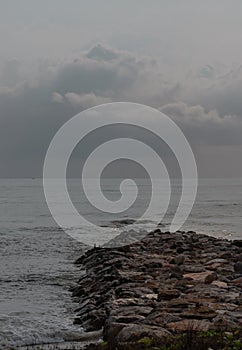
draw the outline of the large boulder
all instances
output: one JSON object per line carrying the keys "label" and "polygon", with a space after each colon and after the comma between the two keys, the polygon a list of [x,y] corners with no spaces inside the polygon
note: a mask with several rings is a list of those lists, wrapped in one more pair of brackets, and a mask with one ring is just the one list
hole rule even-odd
{"label": "large boulder", "polygon": [[167,330],[161,327],[137,324],[138,325],[129,325],[123,328],[122,329],[118,334],[116,339],[117,343],[133,343],[139,341],[140,339],[147,338],[161,343],[162,345],[162,341],[167,338],[170,334]]}

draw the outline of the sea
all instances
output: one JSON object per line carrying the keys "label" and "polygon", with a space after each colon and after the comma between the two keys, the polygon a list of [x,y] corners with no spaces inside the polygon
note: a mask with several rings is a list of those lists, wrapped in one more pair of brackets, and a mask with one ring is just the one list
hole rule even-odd
{"label": "sea", "polygon": [[[0,186],[0,349],[6,349],[26,345],[63,342],[78,339],[84,332],[80,326],[73,324],[76,309],[78,305],[71,295],[70,288],[74,286],[84,272],[73,263],[88,247],[86,237],[90,237],[89,247],[101,233],[94,228],[84,225],[69,228],[71,233],[76,232],[84,235],[84,241],[73,239],[73,235],[68,234],[53,219],[45,199],[42,179],[0,179]],[[182,229],[229,239],[242,239],[242,179],[201,179],[198,183],[198,190],[196,199],[192,210]],[[92,223],[103,228],[112,229],[115,235],[120,228],[117,222],[128,219],[137,219],[143,212],[149,200],[151,192],[150,183],[139,179],[139,191],[140,199],[135,202],[132,209],[118,215],[98,211],[89,203],[86,197],[80,189],[80,179],[69,179],[68,186],[70,196],[79,213]],[[156,212],[150,219],[140,223],[139,229],[149,231],[155,224],[159,223],[162,230],[168,230],[181,192],[181,182],[173,179],[172,194],[173,201],[168,208],[166,215],[162,218],[163,213]],[[102,183],[102,191],[109,200],[118,200],[120,196],[119,179],[104,179]],[[125,230],[130,230],[129,226],[125,226]]]}

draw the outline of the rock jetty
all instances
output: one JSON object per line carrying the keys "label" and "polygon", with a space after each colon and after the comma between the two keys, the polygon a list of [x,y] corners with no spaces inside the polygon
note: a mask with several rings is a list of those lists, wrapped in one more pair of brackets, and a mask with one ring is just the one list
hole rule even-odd
{"label": "rock jetty", "polygon": [[195,233],[191,231],[171,233],[156,229],[141,240],[126,246],[115,248],[94,248],[88,251],[75,262],[85,272],[72,292],[75,299],[79,304],[76,314],[75,323],[79,324],[88,332],[103,329],[103,340],[111,344],[117,344],[117,349],[128,349],[128,345],[138,342],[143,339],[152,339],[158,342],[191,329],[203,332],[216,329],[230,329],[242,327],[242,240],[231,241]]}

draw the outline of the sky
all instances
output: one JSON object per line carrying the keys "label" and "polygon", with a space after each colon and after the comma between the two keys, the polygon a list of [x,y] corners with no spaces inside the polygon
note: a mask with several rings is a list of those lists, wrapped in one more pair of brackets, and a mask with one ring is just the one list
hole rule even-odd
{"label": "sky", "polygon": [[191,145],[196,158],[200,177],[238,178],[242,176],[242,24],[242,0],[183,0],[87,0],[53,0],[49,1],[25,0],[0,0],[0,177],[41,177],[44,158],[51,139],[60,127],[73,116],[84,109],[103,103],[122,101],[137,102],[156,108],[170,116],[181,128]]}

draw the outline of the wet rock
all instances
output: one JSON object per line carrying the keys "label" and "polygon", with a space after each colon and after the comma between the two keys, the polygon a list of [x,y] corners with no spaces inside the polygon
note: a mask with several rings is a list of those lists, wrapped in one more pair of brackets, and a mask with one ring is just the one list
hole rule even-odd
{"label": "wet rock", "polygon": [[[160,229],[158,229],[160,228],[156,229],[152,232],[157,233],[161,234],[162,233]],[[162,224],[160,223],[157,225],[162,226]]]}
{"label": "wet rock", "polygon": [[88,313],[87,318],[83,323],[83,327],[87,330],[87,332],[95,331],[101,329],[103,326],[106,318],[106,314],[105,310],[100,309],[98,310],[93,310]]}
{"label": "wet rock", "polygon": [[130,219],[126,218],[128,219],[116,220],[112,221],[111,223],[113,226],[120,227],[133,224],[135,223],[135,220],[134,219]]}
{"label": "wet rock", "polygon": [[150,339],[153,339],[162,343],[162,342],[166,337],[170,336],[170,333],[165,329],[161,327],[151,326],[147,325],[142,325],[142,327],[138,325],[130,325],[125,327],[121,330],[117,336],[117,343],[132,343],[136,342],[141,339],[146,337]]}

